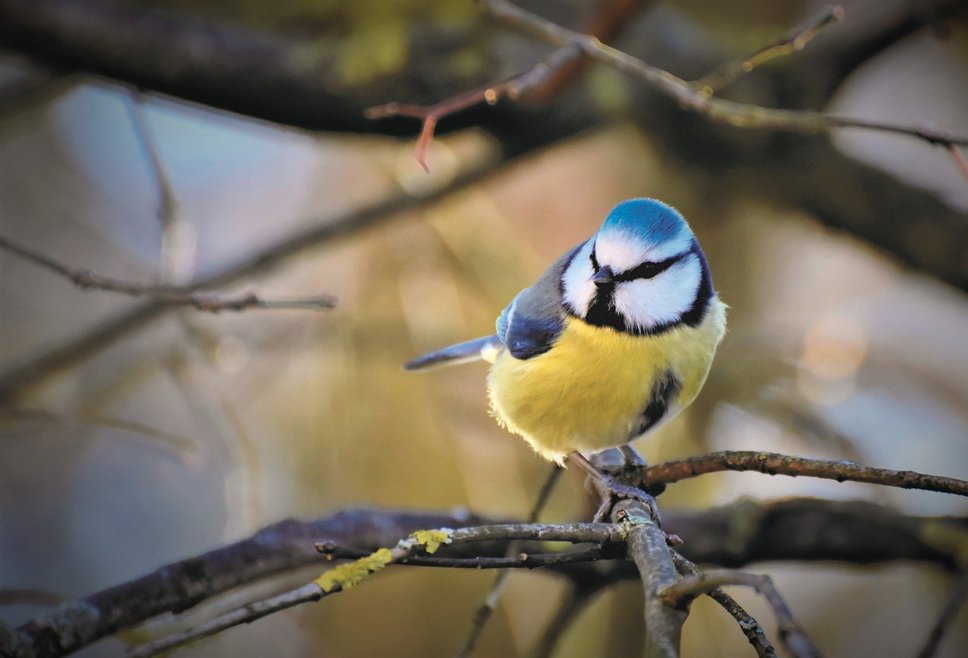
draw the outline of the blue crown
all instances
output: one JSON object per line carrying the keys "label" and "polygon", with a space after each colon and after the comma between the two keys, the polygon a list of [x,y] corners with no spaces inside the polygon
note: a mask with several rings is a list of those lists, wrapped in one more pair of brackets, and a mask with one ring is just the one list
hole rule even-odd
{"label": "blue crown", "polygon": [[615,206],[606,217],[600,230],[604,233],[618,232],[650,244],[659,244],[675,238],[686,225],[685,220],[674,208],[658,200],[646,198],[641,198],[624,201]]}

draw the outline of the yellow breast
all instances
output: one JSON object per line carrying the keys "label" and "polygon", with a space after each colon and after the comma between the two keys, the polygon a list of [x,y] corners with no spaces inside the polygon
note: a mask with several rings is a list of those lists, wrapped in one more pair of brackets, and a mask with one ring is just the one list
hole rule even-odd
{"label": "yellow breast", "polygon": [[695,328],[683,326],[655,336],[638,336],[588,324],[576,318],[568,318],[563,332],[551,350],[526,360],[517,360],[504,350],[496,357],[488,376],[488,390],[492,410],[497,419],[511,431],[522,436],[545,458],[561,463],[572,450],[593,451],[623,444],[635,437],[644,409],[648,405],[656,378],[671,370],[681,385],[663,420],[671,418],[695,398],[704,382],[725,326],[724,307],[715,297],[703,323]]}

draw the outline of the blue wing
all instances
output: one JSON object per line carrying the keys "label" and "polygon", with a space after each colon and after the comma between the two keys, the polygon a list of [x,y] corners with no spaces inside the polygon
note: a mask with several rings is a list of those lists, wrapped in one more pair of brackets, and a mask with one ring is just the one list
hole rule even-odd
{"label": "blue wing", "polygon": [[582,245],[579,245],[565,254],[555,263],[530,287],[518,294],[497,320],[497,336],[515,358],[525,360],[549,351],[563,330],[565,313],[562,304],[561,281],[563,272]]}
{"label": "blue wing", "polygon": [[503,345],[499,342],[497,336],[488,336],[449,346],[439,350],[422,355],[404,364],[404,370],[420,370],[445,365],[453,365],[483,359],[483,354],[490,350],[502,349]]}
{"label": "blue wing", "polygon": [[454,345],[417,357],[404,365],[405,370],[416,370],[477,360],[483,358],[486,353],[506,348],[515,358],[524,360],[547,352],[554,344],[564,327],[565,312],[562,304],[561,287],[561,277],[574,255],[584,245],[579,245],[564,255],[555,263],[530,287],[518,294],[508,307],[503,310],[496,323],[497,335],[479,338]]}

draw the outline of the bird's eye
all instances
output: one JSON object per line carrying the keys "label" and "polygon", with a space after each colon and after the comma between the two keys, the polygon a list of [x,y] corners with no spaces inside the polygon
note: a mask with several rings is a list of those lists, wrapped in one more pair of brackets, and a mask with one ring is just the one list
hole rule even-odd
{"label": "bird's eye", "polygon": [[653,278],[670,267],[683,257],[686,254],[680,254],[658,262],[647,261],[642,263],[631,270],[622,273],[614,277],[614,281],[628,281],[638,279],[648,279]]}
{"label": "bird's eye", "polygon": [[593,272],[597,272],[600,268],[596,255],[594,247],[590,253],[590,261],[592,266]]}

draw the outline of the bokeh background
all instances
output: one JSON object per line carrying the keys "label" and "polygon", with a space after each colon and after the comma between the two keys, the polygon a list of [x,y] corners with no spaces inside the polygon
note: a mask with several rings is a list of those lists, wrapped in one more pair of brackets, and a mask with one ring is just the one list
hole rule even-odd
{"label": "bokeh background", "polygon": [[[576,83],[612,119],[508,164],[495,173],[417,211],[390,213],[366,228],[308,245],[270,268],[219,288],[227,294],[252,290],[267,298],[335,294],[335,310],[258,310],[214,315],[178,308],[80,351],[72,364],[30,383],[0,408],[0,590],[27,590],[1,601],[0,620],[18,625],[54,601],[78,597],[242,537],[283,517],[315,517],[358,506],[416,509],[466,508],[499,516],[525,516],[549,468],[523,442],[503,432],[487,413],[483,364],[409,375],[399,365],[422,351],[489,333],[501,308],[562,252],[589,236],[615,202],[640,195],[661,198],[684,212],[708,255],[719,294],[730,305],[729,328],[705,390],[689,411],[638,447],[650,463],[724,449],[766,450],[968,478],[968,304],[964,293],[858,237],[825,227],[810,208],[759,194],[770,178],[748,173],[771,162],[745,163],[743,175],[730,175],[730,161],[711,171],[704,155],[676,154],[633,114],[636,83],[597,67]],[[286,237],[387,199],[423,197],[444,188],[463,172],[498,158],[501,138],[473,126],[445,131],[429,149],[429,175],[416,165],[412,138],[290,129],[84,75],[70,74],[0,107],[0,234],[70,265],[128,281],[182,283],[213,275]],[[354,591],[237,628],[180,653],[186,656],[445,656],[457,647],[493,576],[487,572],[393,569]],[[802,624],[830,656],[915,654],[939,610],[952,580],[933,567],[766,564]],[[827,107],[840,113],[935,126],[968,135],[968,27],[957,20],[912,31],[848,76]],[[0,252],[0,372],[8,372],[108,323],[140,302],[116,294],[82,289],[9,253]],[[967,514],[965,501],[937,494],[749,474],[721,474],[671,486],[660,500],[665,507],[706,507],[742,498],[798,496],[873,500],[917,515]],[[833,140],[840,152],[933,195],[968,229],[968,184],[946,151],[910,139],[844,132]],[[418,22],[463,29],[483,19],[468,3],[370,3],[384,18],[384,28],[342,29],[344,78],[375,87],[395,73],[392,45]],[[809,3],[744,2],[728,12],[695,2],[660,7],[715,35],[733,55],[755,49],[814,11]],[[561,639],[560,656],[637,655],[640,592],[630,583],[602,593]],[[552,576],[515,573],[502,606],[482,640],[479,656],[525,655],[564,589]],[[355,3],[305,1],[272,9],[241,2],[202,2],[195,10],[251,26],[290,26],[306,12],[351,26],[365,14]],[[722,611],[700,601],[684,629],[686,656],[750,656],[746,641]],[[543,518],[566,521],[589,515],[581,477],[568,471]],[[0,86],[13,87],[36,73],[29,59],[9,51],[0,61]],[[968,644],[968,618],[963,610],[939,655],[962,656]],[[121,655],[125,640],[113,637],[81,655]],[[754,596],[736,594],[772,630],[770,613]],[[312,576],[308,571],[262,586],[267,593]],[[165,618],[137,633],[139,640],[170,628]],[[399,84],[386,83],[381,103],[399,99]],[[194,3],[167,2],[173,12]]]}

